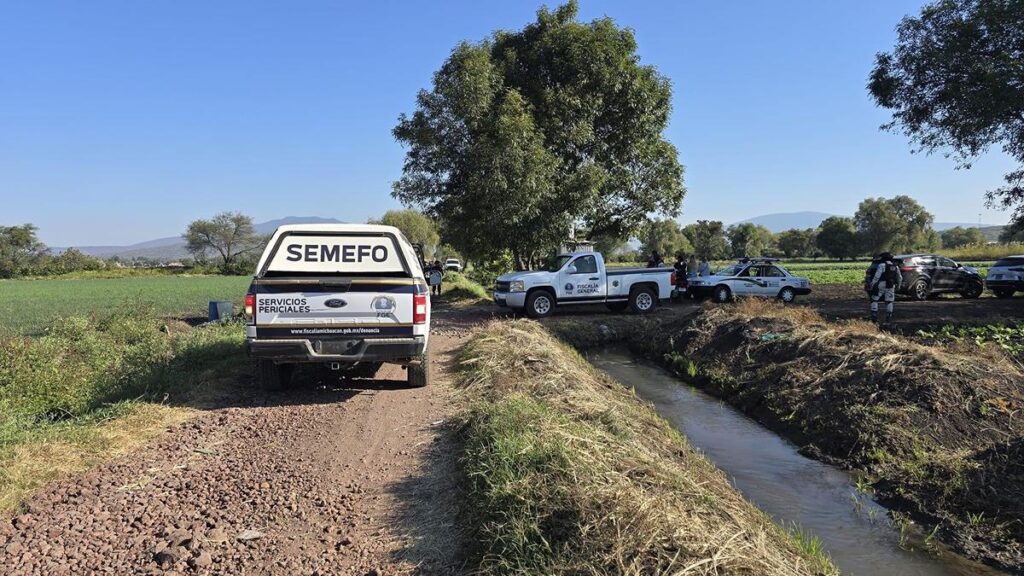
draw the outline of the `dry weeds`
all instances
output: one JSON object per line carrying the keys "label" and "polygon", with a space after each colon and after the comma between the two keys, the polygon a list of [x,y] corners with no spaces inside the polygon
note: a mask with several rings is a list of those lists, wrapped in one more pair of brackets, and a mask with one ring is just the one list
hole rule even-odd
{"label": "dry weeds", "polygon": [[477,572],[484,574],[716,574],[783,575],[836,573],[827,559],[808,554],[766,516],[742,498],[721,472],[690,448],[684,438],[626,388],[596,371],[582,358],[531,321],[493,323],[466,345],[461,355],[461,397],[471,405],[465,424],[466,450],[461,462],[469,485],[466,506],[472,540],[479,542]]}

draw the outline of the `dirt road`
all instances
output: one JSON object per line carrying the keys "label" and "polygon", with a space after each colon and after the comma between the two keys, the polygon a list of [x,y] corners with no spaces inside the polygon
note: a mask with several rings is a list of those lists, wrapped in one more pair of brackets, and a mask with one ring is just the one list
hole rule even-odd
{"label": "dirt road", "polygon": [[212,409],[174,429],[143,450],[52,485],[32,496],[21,514],[0,523],[0,565],[4,574],[352,574],[451,573],[459,570],[459,547],[454,498],[454,459],[444,421],[450,416],[450,356],[469,331],[469,324],[440,315],[432,336],[433,384],[425,389],[406,389],[402,370],[386,366],[374,381],[315,380],[287,393],[266,395],[249,392],[248,383],[240,383],[235,405]]}

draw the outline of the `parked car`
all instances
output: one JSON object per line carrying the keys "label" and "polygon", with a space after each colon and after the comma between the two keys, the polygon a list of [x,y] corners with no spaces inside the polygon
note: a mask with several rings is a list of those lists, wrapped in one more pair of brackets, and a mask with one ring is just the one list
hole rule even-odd
{"label": "parked car", "polygon": [[451,271],[462,272],[462,266],[460,260],[453,258],[449,258],[445,260],[444,269],[447,271]]}
{"label": "parked car", "polygon": [[427,386],[429,373],[430,300],[422,266],[422,253],[395,227],[363,224],[302,224],[279,226],[260,259],[245,300],[246,330],[246,349],[253,360],[258,383],[270,389],[287,384],[295,364],[317,364],[352,375],[371,378],[384,362],[401,365],[407,370],[410,386]]}
{"label": "parked car", "polygon": [[1024,255],[1020,255],[1002,258],[989,268],[986,280],[987,287],[999,298],[1008,298],[1013,296],[1016,291],[1024,291]]}
{"label": "parked car", "polygon": [[711,297],[718,302],[727,302],[738,296],[748,296],[776,298],[788,303],[794,301],[798,295],[806,295],[811,293],[810,281],[806,278],[795,276],[778,263],[778,258],[743,258],[733,265],[707,276],[689,277],[688,290],[696,297]]}
{"label": "parked car", "polygon": [[[897,294],[907,295],[916,300],[924,300],[932,296],[945,293],[957,293],[966,298],[978,298],[984,290],[984,281],[977,269],[960,264],[944,256],[932,254],[907,254],[895,256],[893,260],[900,268],[902,279],[900,287],[896,290]],[[877,268],[877,263],[873,262],[867,269],[865,277],[865,290],[867,290]]]}
{"label": "parked car", "polygon": [[493,299],[497,305],[526,310],[528,317],[539,318],[549,316],[559,306],[585,304],[606,304],[612,311],[622,311],[628,307],[639,314],[653,311],[660,301],[669,300],[672,291],[674,271],[670,268],[606,268],[603,254],[596,252],[564,254],[554,257],[545,270],[508,273],[497,278]]}

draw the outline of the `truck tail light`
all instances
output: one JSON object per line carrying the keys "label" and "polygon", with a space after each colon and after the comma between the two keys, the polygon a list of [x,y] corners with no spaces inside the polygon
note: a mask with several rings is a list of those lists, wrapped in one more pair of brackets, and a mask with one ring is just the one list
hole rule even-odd
{"label": "truck tail light", "polygon": [[413,324],[425,324],[426,322],[428,307],[428,298],[426,294],[413,294]]}
{"label": "truck tail light", "polygon": [[674,270],[671,274],[671,279],[670,281],[672,286],[676,286],[677,284],[677,274]]}
{"label": "truck tail light", "polygon": [[255,301],[256,299],[255,294],[249,293],[245,295],[244,306],[244,312],[248,320],[254,320],[255,310]]}

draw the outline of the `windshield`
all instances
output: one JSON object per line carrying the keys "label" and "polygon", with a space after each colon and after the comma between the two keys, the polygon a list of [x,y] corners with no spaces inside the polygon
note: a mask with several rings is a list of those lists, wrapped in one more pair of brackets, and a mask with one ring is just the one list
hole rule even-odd
{"label": "windshield", "polygon": [[736,264],[720,270],[714,274],[716,275],[721,276],[736,276],[747,266],[742,264]]}
{"label": "windshield", "polygon": [[566,255],[560,255],[555,257],[550,258],[547,263],[543,270],[549,272],[556,272],[562,268],[565,264],[572,256]]}

